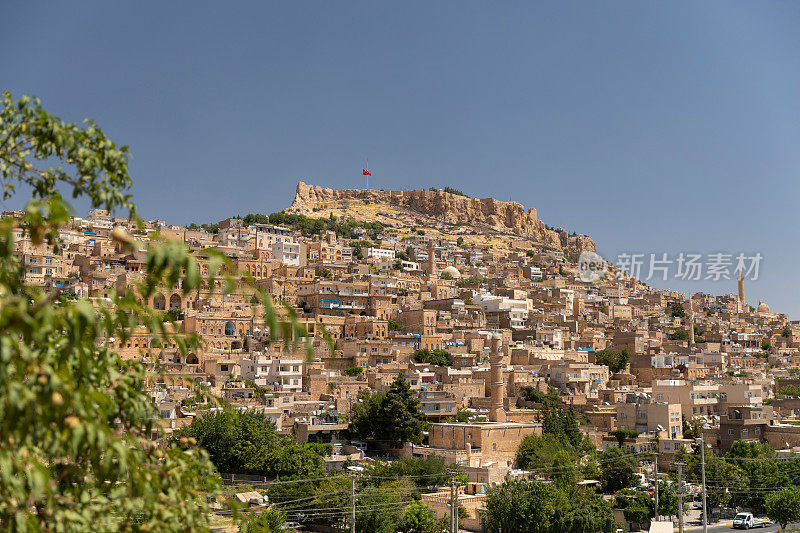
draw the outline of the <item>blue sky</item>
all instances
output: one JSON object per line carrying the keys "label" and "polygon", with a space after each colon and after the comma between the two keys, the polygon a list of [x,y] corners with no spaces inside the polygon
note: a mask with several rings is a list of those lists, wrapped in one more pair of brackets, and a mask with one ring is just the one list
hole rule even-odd
{"label": "blue sky", "polygon": [[[72,121],[92,116],[116,142],[131,145],[134,191],[142,216],[177,223],[217,221],[230,215],[277,211],[289,206],[297,180],[337,188],[361,186],[360,168],[368,157],[375,188],[457,187],[473,196],[515,200],[535,208],[546,223],[593,236],[603,256],[613,259],[620,253],[762,253],[759,281],[747,282],[748,301],[766,300],[774,310],[799,315],[797,246],[800,149],[800,4],[789,2],[358,2],[86,3],[8,3],[0,20],[0,89],[39,96],[50,111]],[[652,284],[684,291],[733,292],[736,282],[670,281]]]}

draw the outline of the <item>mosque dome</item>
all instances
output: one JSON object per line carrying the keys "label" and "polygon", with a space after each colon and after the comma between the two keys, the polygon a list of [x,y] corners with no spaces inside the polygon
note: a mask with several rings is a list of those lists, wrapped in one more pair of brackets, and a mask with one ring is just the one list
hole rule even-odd
{"label": "mosque dome", "polygon": [[760,313],[771,313],[769,306],[766,303],[759,301],[759,304],[757,308],[757,312]]}
{"label": "mosque dome", "polygon": [[442,275],[449,274],[452,278],[456,279],[461,277],[461,274],[459,270],[453,266],[449,266],[442,270]]}

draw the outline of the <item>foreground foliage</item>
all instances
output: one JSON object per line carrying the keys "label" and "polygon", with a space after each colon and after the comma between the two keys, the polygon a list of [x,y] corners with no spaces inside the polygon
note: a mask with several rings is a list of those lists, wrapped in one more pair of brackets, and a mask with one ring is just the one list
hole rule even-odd
{"label": "foreground foliage", "polygon": [[[12,197],[20,183],[33,193],[20,218],[0,220],[0,531],[200,531],[208,529],[206,496],[219,488],[220,479],[206,452],[194,446],[191,438],[156,446],[151,437],[160,435],[155,406],[144,388],[146,369],[139,361],[123,361],[113,347],[124,343],[138,325],[143,325],[165,346],[173,343],[185,351],[197,340],[171,334],[170,316],[142,305],[133,290],[124,294],[108,289],[108,298],[88,300],[50,293],[24,284],[24,269],[15,254],[15,235],[20,228],[34,245],[60,249],[59,228],[68,221],[71,208],[62,200],[61,191],[112,213],[122,211],[135,219],[135,208],[129,193],[128,148],[115,146],[92,121],[71,125],[47,113],[36,99],[25,97],[15,100],[6,92],[0,99],[0,183],[4,200]],[[146,275],[135,287],[144,302],[161,287],[181,288],[185,295],[207,282],[200,277],[197,261],[181,243],[137,243],[125,231],[111,232],[121,250],[146,250]],[[280,322],[266,294],[257,292],[272,334],[298,327]],[[221,272],[227,260],[218,254],[209,262],[209,278],[225,277],[224,290],[233,291],[234,278]]]}

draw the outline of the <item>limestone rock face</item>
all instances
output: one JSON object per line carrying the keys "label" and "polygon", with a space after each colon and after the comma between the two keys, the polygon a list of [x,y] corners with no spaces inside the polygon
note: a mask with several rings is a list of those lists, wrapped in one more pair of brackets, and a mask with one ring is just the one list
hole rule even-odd
{"label": "limestone rock face", "polygon": [[544,223],[538,219],[536,210],[532,208],[527,209],[517,202],[505,202],[491,198],[475,199],[438,190],[390,191],[381,191],[370,189],[346,189],[338,190],[309,185],[301,181],[297,185],[295,198],[288,212],[314,216],[314,210],[351,201],[356,201],[371,204],[386,204],[414,211],[442,223],[454,226],[471,226],[478,230],[489,230],[506,234],[516,234],[571,253],[579,253],[584,250],[595,250],[595,243],[587,236],[569,234],[547,229]]}

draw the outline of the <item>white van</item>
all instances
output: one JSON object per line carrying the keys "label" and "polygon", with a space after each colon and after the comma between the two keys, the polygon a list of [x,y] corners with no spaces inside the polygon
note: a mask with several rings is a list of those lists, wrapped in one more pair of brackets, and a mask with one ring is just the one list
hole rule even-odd
{"label": "white van", "polygon": [[754,517],[752,513],[746,512],[739,512],[735,517],[733,521],[733,528],[738,529],[748,529],[754,526]]}

